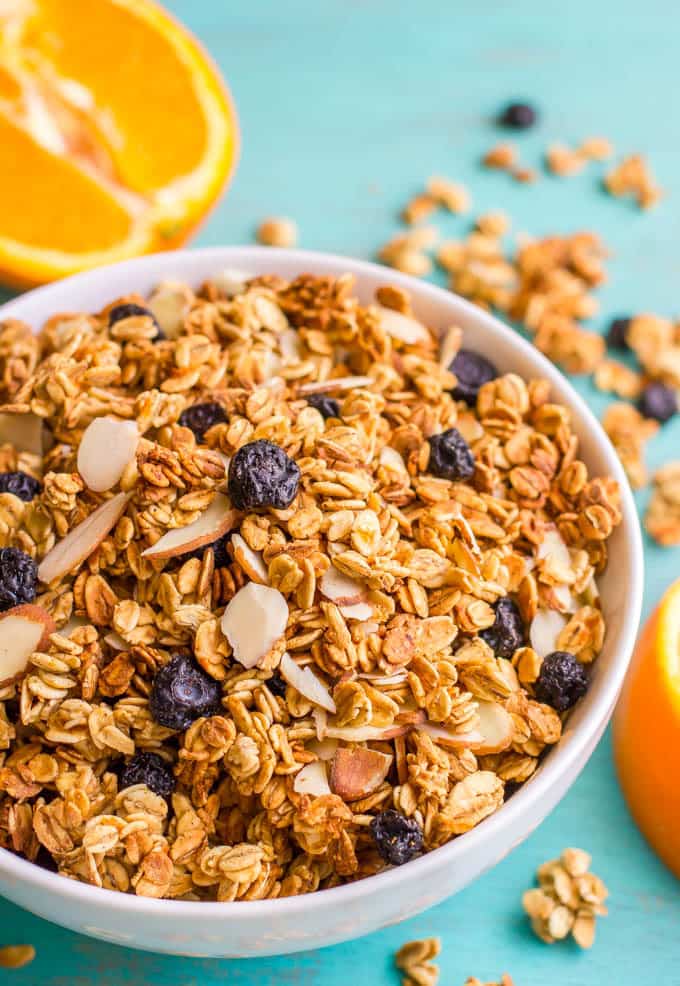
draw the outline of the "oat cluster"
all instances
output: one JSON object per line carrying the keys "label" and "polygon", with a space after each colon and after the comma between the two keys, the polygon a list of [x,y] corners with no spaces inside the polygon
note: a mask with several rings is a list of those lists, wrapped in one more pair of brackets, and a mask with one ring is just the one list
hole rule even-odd
{"label": "oat cluster", "polygon": [[[352,278],[243,279],[226,271],[195,292],[185,284],[162,283],[148,299],[128,295],[95,314],[54,314],[37,337],[18,322],[5,323],[0,334],[1,425],[0,472],[19,470],[40,480],[36,496],[0,492],[0,539],[4,550],[37,561],[38,589],[33,602],[1,613],[6,665],[0,677],[0,845],[40,863],[47,854],[65,877],[144,896],[228,901],[300,894],[358,879],[442,845],[498,810],[515,785],[531,778],[545,749],[560,740],[563,716],[534,697],[544,657],[555,650],[590,665],[606,635],[595,579],[607,564],[607,539],[620,520],[618,487],[610,478],[588,476],[566,408],[551,400],[548,383],[495,372],[466,403],[451,396],[458,380],[449,368],[463,340],[454,327],[439,341],[413,314],[407,293],[386,285],[368,307],[352,296]],[[247,489],[233,484],[261,457],[287,479],[272,489],[265,474]],[[284,495],[288,505],[268,506],[260,497]]]}
{"label": "oat cluster", "polygon": [[30,945],[9,945],[0,947],[0,969],[19,969],[29,964],[34,960],[36,953],[35,948]]}
{"label": "oat cluster", "polygon": [[594,944],[596,918],[607,914],[605,903],[609,892],[601,879],[589,872],[591,856],[581,849],[565,849],[559,859],[546,862],[537,871],[538,888],[527,890],[523,896],[524,909],[531,920],[532,929],[539,938],[550,944],[566,938],[570,935],[581,948],[589,948]]}
{"label": "oat cluster", "polygon": [[[413,940],[406,943],[395,953],[395,966],[404,973],[401,982],[402,986],[437,986],[440,976],[440,970],[435,960],[441,952],[441,940],[435,937],[423,939]],[[513,979],[507,973],[502,975],[498,982],[490,982],[484,983],[476,977],[469,977],[465,982],[464,986],[513,986]]]}

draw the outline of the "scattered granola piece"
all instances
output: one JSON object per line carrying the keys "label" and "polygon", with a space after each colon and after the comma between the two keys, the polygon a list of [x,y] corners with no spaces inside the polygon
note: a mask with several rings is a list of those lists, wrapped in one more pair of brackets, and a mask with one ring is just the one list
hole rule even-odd
{"label": "scattered granola piece", "polygon": [[610,194],[616,197],[633,196],[641,209],[648,209],[655,205],[663,195],[663,191],[658,185],[644,157],[639,154],[634,154],[625,158],[605,175],[604,186]]}
{"label": "scattered granola piece", "polygon": [[509,143],[500,143],[491,148],[483,157],[483,164],[489,168],[504,170],[509,170],[517,163],[517,152],[515,146]]}
{"label": "scattered granola piece", "polygon": [[35,948],[31,945],[10,945],[8,946],[0,947],[0,968],[15,969],[23,968],[35,959],[36,952]]}
{"label": "scattered granola piece", "polygon": [[401,215],[404,222],[410,225],[418,223],[425,219],[437,209],[438,203],[434,197],[428,194],[419,194],[410,200],[404,208]]}
{"label": "scattered granola piece", "polygon": [[434,246],[439,236],[437,229],[430,226],[420,226],[414,229],[395,237],[380,248],[377,254],[379,260],[391,267],[414,276],[425,276],[431,272],[432,263],[426,251]]}
{"label": "scattered granola piece", "polygon": [[615,360],[603,360],[596,368],[594,376],[594,382],[597,388],[605,392],[613,393],[622,398],[634,401],[640,394],[642,389],[642,377],[638,372]]}
{"label": "scattered granola piece", "polygon": [[492,211],[478,216],[476,223],[477,229],[484,234],[497,237],[501,236],[508,232],[511,224],[510,219],[507,214],[501,211]]}
{"label": "scattered granola piece", "polygon": [[469,977],[465,982],[464,986],[514,986],[513,980],[508,973],[503,973],[499,982],[491,982],[491,981],[484,983],[476,977]]}
{"label": "scattered granola piece", "polygon": [[538,177],[538,173],[535,169],[527,167],[514,167],[510,173],[514,180],[520,183],[526,184],[530,184],[536,181]]}
{"label": "scattered granola piece", "polygon": [[593,136],[583,140],[578,150],[581,155],[589,159],[600,161],[605,160],[613,156],[614,152],[613,144],[607,138],[599,136]]}
{"label": "scattered granola piece", "polygon": [[672,546],[680,544],[680,461],[673,461],[666,464],[655,473],[653,478],[654,488],[645,517],[645,527],[651,537],[661,545],[666,546]]}
{"label": "scattered granola piece", "polygon": [[455,214],[464,213],[469,210],[471,203],[471,197],[467,188],[463,185],[441,176],[433,176],[428,179],[426,187],[428,195],[439,204]]}
{"label": "scattered granola piece", "polygon": [[578,849],[565,849],[560,858],[543,864],[536,873],[539,887],[526,890],[522,900],[524,909],[530,919],[535,934],[549,945],[571,935],[581,948],[590,948],[594,942],[596,917],[607,915],[607,909],[604,903],[609,891],[600,879],[588,871],[591,859],[588,853]]}
{"label": "scattered granola piece", "polygon": [[432,961],[441,953],[441,942],[439,938],[432,937],[408,942],[399,949],[395,956],[395,965],[406,974],[401,980],[402,986],[436,986],[439,979],[439,967]]}
{"label": "scattered granola piece", "polygon": [[578,150],[573,150],[561,144],[554,144],[548,147],[546,154],[546,164],[548,168],[552,173],[562,177],[574,175],[580,173],[585,167],[587,160]]}
{"label": "scattered granola piece", "polygon": [[271,217],[262,221],[257,229],[257,241],[264,245],[279,247],[294,247],[298,240],[298,229],[296,224],[293,220],[283,217]]}
{"label": "scattered granola piece", "polygon": [[646,443],[659,429],[658,422],[643,417],[635,407],[627,403],[618,402],[611,405],[605,412],[602,423],[605,430],[620,458],[632,486],[637,489],[647,483],[647,472],[644,460],[644,450]]}

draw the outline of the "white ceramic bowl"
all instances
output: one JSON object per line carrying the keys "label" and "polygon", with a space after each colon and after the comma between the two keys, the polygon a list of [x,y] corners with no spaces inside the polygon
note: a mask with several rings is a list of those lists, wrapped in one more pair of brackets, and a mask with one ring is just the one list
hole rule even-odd
{"label": "white ceramic bowl", "polygon": [[208,903],[155,900],[98,889],[57,876],[0,848],[0,891],[11,900],[45,918],[85,934],[132,947],[186,955],[235,957],[262,956],[320,947],[359,936],[410,917],[462,889],[521,843],[559,802],[586,763],[606,727],[626,671],[638,624],[642,598],[643,556],[636,510],[622,468],[600,425],[563,376],[538,351],[495,318],[447,291],[365,262],[309,252],[252,247],[202,249],[150,256],[81,274],[24,295],[0,308],[0,318],[17,317],[38,329],[48,316],[59,311],[90,311],[129,291],[148,292],[160,278],[177,278],[195,285],[227,267],[254,273],[276,272],[288,278],[305,271],[320,275],[350,272],[356,275],[358,294],[370,301],[377,286],[391,281],[411,291],[416,312],[427,324],[443,329],[454,323],[464,328],[466,343],[491,358],[503,371],[515,371],[526,378],[539,376],[550,379],[554,397],[571,409],[575,429],[581,441],[581,455],[594,475],[612,474],[621,485],[623,521],[610,541],[610,563],[599,584],[608,631],[603,652],[596,663],[590,690],[571,716],[561,742],[545,758],[535,775],[502,808],[469,833],[407,865],[340,888],[280,900],[227,903]]}

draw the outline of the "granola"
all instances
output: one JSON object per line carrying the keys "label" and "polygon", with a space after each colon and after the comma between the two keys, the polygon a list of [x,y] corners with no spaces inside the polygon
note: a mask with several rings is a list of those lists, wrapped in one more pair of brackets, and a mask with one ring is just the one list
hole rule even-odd
{"label": "granola", "polygon": [[539,887],[527,890],[523,896],[523,907],[529,917],[534,933],[545,942],[551,944],[571,935],[581,948],[591,948],[594,942],[596,917],[608,914],[605,904],[608,894],[606,886],[598,877],[589,872],[591,856],[583,850],[570,848],[564,850],[559,858],[545,863],[536,871]]}
{"label": "granola", "polygon": [[[0,578],[10,578],[23,603],[0,613],[6,650],[0,677],[0,846],[40,863],[47,853],[62,875],[94,885],[155,898],[236,901],[302,894],[359,879],[447,843],[500,808],[516,784],[530,779],[544,751],[559,741],[564,715],[535,699],[546,655],[568,649],[584,666],[597,658],[605,633],[595,579],[607,564],[607,539],[621,518],[617,486],[609,477],[589,477],[565,408],[551,401],[548,382],[499,373],[459,401],[450,364],[463,338],[455,326],[439,340],[414,316],[407,292],[386,284],[367,307],[352,295],[352,277],[251,278],[230,270],[195,289],[175,282],[159,285],[147,300],[131,293],[96,313],[54,314],[36,337],[16,321],[1,327],[0,354],[9,352],[5,336],[22,342],[2,366],[0,470],[22,472],[40,481],[0,495]],[[508,647],[500,615],[510,609],[524,639]],[[499,233],[503,221],[496,215],[483,221]]]}

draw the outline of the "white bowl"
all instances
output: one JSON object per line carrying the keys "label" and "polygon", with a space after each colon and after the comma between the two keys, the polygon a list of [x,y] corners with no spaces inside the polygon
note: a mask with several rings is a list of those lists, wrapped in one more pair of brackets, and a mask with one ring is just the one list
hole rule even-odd
{"label": "white bowl", "polygon": [[278,954],[330,945],[406,919],[462,889],[521,843],[559,802],[586,763],[606,727],[626,671],[639,622],[643,580],[642,545],[635,506],[617,456],[596,419],[559,371],[526,341],[490,315],[450,292],[372,264],[325,254],[254,247],[206,248],[149,256],[84,273],[29,293],[0,308],[0,318],[17,317],[37,328],[55,311],[93,311],[128,291],[147,293],[160,279],[175,278],[196,284],[228,267],[255,274],[274,272],[290,278],[304,271],[323,276],[351,272],[356,276],[358,293],[367,302],[378,285],[391,282],[411,291],[416,313],[429,324],[442,330],[455,322],[465,330],[466,343],[491,358],[501,370],[550,379],[555,399],[570,407],[583,458],[594,475],[612,474],[621,486],[623,521],[610,541],[610,565],[598,581],[608,630],[603,652],[597,660],[590,690],[570,717],[562,740],[545,758],[535,775],[498,811],[469,833],[406,865],[342,887],[280,900],[226,903],[181,902],[149,899],[100,889],[57,876],[0,848],[0,891],[11,900],[46,919],[88,935],[124,945],[162,952],[201,956],[245,957]]}

